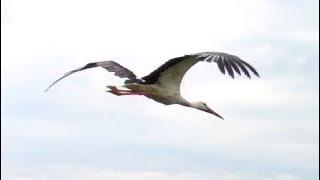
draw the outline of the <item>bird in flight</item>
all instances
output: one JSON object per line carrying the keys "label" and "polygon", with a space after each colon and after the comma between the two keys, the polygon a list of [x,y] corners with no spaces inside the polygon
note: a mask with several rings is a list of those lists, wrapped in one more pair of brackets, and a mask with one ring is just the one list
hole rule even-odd
{"label": "bird in flight", "polygon": [[131,71],[114,61],[104,61],[88,63],[84,66],[68,72],[51,84],[45,91],[46,92],[56,83],[66,77],[76,72],[91,68],[101,67],[121,78],[126,78],[123,85],[121,87],[111,86],[107,86],[108,92],[118,96],[129,95],[142,95],[166,105],[176,104],[197,109],[214,115],[222,119],[224,118],[207,106],[207,104],[203,102],[190,102],[183,98],[180,93],[180,85],[184,75],[192,66],[199,62],[213,62],[217,63],[219,70],[224,74],[227,72],[233,79],[235,74],[234,71],[238,74],[244,73],[249,78],[251,78],[250,71],[255,75],[259,77],[258,72],[249,64],[236,56],[221,52],[200,52],[202,53],[197,53],[174,58],[169,60],[146,76],[139,78]]}

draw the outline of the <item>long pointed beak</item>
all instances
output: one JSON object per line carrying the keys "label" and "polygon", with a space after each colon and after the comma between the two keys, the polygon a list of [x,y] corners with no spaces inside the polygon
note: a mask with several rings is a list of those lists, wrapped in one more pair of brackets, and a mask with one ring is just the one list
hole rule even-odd
{"label": "long pointed beak", "polygon": [[210,108],[208,108],[208,110],[206,112],[210,113],[222,119],[224,119],[224,118]]}

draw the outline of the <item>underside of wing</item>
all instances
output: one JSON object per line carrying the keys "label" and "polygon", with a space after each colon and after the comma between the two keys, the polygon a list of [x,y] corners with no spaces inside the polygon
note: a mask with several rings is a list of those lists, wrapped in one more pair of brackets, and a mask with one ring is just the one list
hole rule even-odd
{"label": "underside of wing", "polygon": [[[156,83],[161,76],[165,73],[168,73],[168,69],[169,71],[171,69],[175,71],[175,74],[178,74],[179,69],[180,71],[179,73],[183,76],[186,71],[194,64],[197,62],[194,62],[190,67],[189,63],[186,63],[185,60],[189,58],[190,60],[190,56],[186,55],[187,56],[183,56],[171,59],[166,62],[148,75],[141,78],[144,82],[146,84],[151,84]],[[183,67],[185,68],[182,68]]]}
{"label": "underside of wing", "polygon": [[144,84],[151,84],[155,83],[160,79],[158,78],[168,77],[172,78],[181,79],[183,76],[188,70],[191,67],[199,61],[199,60],[196,59],[188,55],[184,55],[186,56],[183,56],[171,59],[166,62],[148,75],[141,78],[143,81],[144,79]]}
{"label": "underside of wing", "polygon": [[164,87],[177,91],[179,90],[180,84],[182,80],[184,75],[192,66],[198,62],[199,62],[199,59],[197,59],[191,56],[187,55],[175,58],[169,60],[148,75],[141,78],[142,79],[144,84],[152,84],[157,83]]}
{"label": "underside of wing", "polygon": [[73,70],[68,72],[65,74],[60,78],[53,82],[45,91],[45,92],[49,90],[52,86],[64,78],[72,74],[83,70],[97,67],[101,67],[105,69],[110,72],[114,72],[114,76],[115,75],[121,78],[126,78],[130,80],[134,80],[136,79],[136,75],[131,71],[117,63],[118,62],[110,61],[100,61],[102,62],[98,62],[88,63],[88,64],[84,66]]}

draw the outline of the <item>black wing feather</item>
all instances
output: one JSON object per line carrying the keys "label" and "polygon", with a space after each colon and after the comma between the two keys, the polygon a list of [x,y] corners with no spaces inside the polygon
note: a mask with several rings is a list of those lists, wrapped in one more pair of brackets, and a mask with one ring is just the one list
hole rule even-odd
{"label": "black wing feather", "polygon": [[241,75],[241,72],[238,67],[233,61],[230,56],[229,60],[230,59],[228,62],[236,72],[240,75]]}
{"label": "black wing feather", "polygon": [[131,80],[136,79],[136,75],[133,72],[117,63],[118,62],[110,61],[105,61],[108,63],[104,63],[104,64],[100,66],[102,67],[109,71],[110,72],[114,72],[114,76],[115,75],[121,78],[127,78]]}
{"label": "black wing feather", "polygon": [[239,61],[246,65],[255,75],[259,77],[260,75],[258,73],[251,65],[244,61],[240,59],[237,61]]}
{"label": "black wing feather", "polygon": [[213,61],[217,63],[220,70],[224,75],[225,73],[225,69],[227,69],[229,75],[233,78],[234,78],[234,74],[233,70],[235,70],[240,76],[241,74],[240,68],[248,78],[251,78],[249,71],[247,69],[248,67],[252,73],[259,77],[259,75],[257,71],[248,63],[236,56],[221,52],[203,52],[201,53],[193,54],[196,58],[205,59],[207,60],[205,61],[211,62]]}
{"label": "black wing feather", "polygon": [[248,71],[244,65],[236,59],[235,58],[233,62],[235,62],[241,69],[248,78],[252,78],[251,77]]}
{"label": "black wing feather", "polygon": [[234,74],[230,64],[229,63],[227,58],[225,58],[224,64],[229,74],[232,78],[234,78]]}
{"label": "black wing feather", "polygon": [[223,62],[221,57],[218,56],[217,59],[217,63],[220,70],[223,74],[225,74],[225,70]]}

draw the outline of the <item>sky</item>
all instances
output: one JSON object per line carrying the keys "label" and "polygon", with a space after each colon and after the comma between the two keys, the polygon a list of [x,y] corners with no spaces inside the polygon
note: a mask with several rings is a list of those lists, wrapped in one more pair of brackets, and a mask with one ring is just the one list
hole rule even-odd
{"label": "sky", "polygon": [[[226,180],[314,180],[319,178],[319,111],[319,54],[319,2],[315,0],[298,1],[276,0],[164,0],[158,1],[136,0],[54,0],[1,0],[1,6],[1,120],[1,180],[83,180],[87,179],[104,180],[209,180],[213,179]],[[92,69],[70,76],[51,89],[48,93],[43,93],[48,85],[66,72],[94,61],[114,60],[133,71],[140,77],[149,73],[168,59],[202,51],[220,51],[239,56],[257,69],[262,77],[249,79],[243,76],[234,79],[220,73],[216,64],[199,63],[189,70],[182,83],[182,95],[189,101],[204,101],[217,112],[223,116],[225,120],[197,110],[176,105],[165,106],[141,96],[118,97],[106,92],[106,85],[120,85],[123,81],[102,69]]]}

